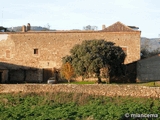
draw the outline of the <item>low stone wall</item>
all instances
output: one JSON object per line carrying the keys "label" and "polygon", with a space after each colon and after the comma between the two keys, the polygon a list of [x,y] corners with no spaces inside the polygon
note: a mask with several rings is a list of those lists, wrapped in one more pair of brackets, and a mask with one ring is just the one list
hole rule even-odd
{"label": "low stone wall", "polygon": [[49,92],[63,92],[80,93],[84,93],[96,95],[113,96],[125,96],[142,97],[151,97],[160,98],[160,87],[150,87],[134,85],[108,85],[104,84],[84,85],[66,84],[1,84],[0,87],[0,93],[18,93],[20,92],[25,93],[36,92],[34,93]]}

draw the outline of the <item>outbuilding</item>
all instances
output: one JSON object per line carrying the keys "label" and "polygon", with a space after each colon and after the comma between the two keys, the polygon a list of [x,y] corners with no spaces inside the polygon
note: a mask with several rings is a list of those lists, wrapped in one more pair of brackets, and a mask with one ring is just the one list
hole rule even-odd
{"label": "outbuilding", "polygon": [[144,82],[155,81],[159,81],[160,79],[160,54],[153,56],[148,58],[142,59],[138,61],[137,62],[137,82]]}

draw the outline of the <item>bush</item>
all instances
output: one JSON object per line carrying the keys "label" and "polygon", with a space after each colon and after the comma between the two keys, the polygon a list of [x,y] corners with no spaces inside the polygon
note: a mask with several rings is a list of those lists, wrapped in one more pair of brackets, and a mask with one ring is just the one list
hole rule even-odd
{"label": "bush", "polygon": [[68,81],[69,84],[70,82],[70,81],[74,74],[74,70],[72,66],[69,62],[67,62],[63,64],[61,68],[61,75],[65,77],[65,79],[69,80]]}
{"label": "bush", "polygon": [[[159,109],[160,111],[160,103],[159,99],[145,98],[122,97],[115,97],[95,96],[82,93],[81,94],[73,93],[41,93],[39,94],[1,94],[0,97],[0,119],[3,120],[26,120],[24,119],[44,120],[48,119],[55,120],[59,119],[64,120],[75,120],[73,119],[81,120],[85,120],[89,119],[96,120],[126,120],[127,118],[124,117],[125,113],[134,114],[134,113],[143,114],[158,114],[160,117]],[[152,120],[157,119],[155,118],[151,118],[151,120]],[[139,118],[142,119],[142,120],[147,118]],[[134,119],[136,120],[138,118],[133,118]],[[128,118],[128,119],[132,119],[132,118]]]}

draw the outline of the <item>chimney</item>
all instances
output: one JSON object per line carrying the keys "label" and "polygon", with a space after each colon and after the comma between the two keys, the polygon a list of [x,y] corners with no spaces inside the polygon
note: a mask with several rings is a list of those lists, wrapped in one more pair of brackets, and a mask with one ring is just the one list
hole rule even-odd
{"label": "chimney", "polygon": [[30,31],[31,29],[30,23],[28,23],[27,26],[27,31]]}
{"label": "chimney", "polygon": [[22,32],[26,32],[26,26],[24,24],[22,27]]}
{"label": "chimney", "polygon": [[102,25],[102,30],[103,30],[107,27],[105,25]]}

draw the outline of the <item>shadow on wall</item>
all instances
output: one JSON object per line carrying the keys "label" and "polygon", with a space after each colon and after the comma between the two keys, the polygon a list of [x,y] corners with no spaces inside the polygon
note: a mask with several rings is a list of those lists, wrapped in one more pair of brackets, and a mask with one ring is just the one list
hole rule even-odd
{"label": "shadow on wall", "polygon": [[109,79],[111,79],[111,83],[136,83],[137,73],[137,62],[133,62],[133,63],[126,64],[125,75],[119,76],[113,76]]}
{"label": "shadow on wall", "polygon": [[53,77],[54,73],[54,68],[41,68],[43,69],[33,67],[23,66],[18,65],[14,64],[7,63],[3,62],[0,62],[0,83],[47,83],[47,80],[51,77]]}
{"label": "shadow on wall", "polygon": [[[0,83],[47,83],[47,81],[50,77],[54,77],[55,75],[55,68],[41,68],[43,69],[33,67],[23,66],[2,62],[0,62]],[[136,67],[137,62],[132,63],[128,64],[127,63],[126,68],[125,75],[121,76],[113,76],[110,78],[110,82],[113,83],[135,83],[136,81],[137,74]],[[60,80],[60,77],[57,78]]]}

